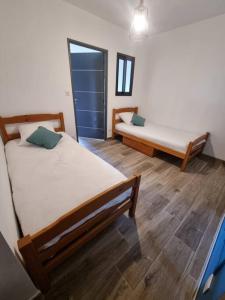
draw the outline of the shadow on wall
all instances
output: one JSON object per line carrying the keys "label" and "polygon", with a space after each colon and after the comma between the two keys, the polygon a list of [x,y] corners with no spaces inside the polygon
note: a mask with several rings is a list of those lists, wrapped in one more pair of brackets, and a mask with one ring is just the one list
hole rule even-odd
{"label": "shadow on wall", "polygon": [[210,134],[204,150],[204,153],[208,153],[207,154],[213,157],[215,157],[215,154],[211,138],[211,136]]}

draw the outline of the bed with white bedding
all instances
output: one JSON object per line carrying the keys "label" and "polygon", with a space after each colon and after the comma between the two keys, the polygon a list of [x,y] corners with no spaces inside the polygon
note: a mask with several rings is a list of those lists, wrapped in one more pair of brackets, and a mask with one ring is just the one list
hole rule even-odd
{"label": "bed with white bedding", "polygon": [[18,247],[28,270],[34,282],[42,291],[46,291],[50,286],[49,273],[62,262],[108,226],[120,215],[129,209],[129,216],[134,218],[140,181],[140,175],[127,178],[121,173],[109,164],[79,145],[75,140],[63,132],[63,136],[55,148],[50,150],[29,144],[21,144],[19,132],[7,133],[7,126],[20,123],[30,123],[42,121],[58,121],[61,125],[55,128],[55,131],[64,131],[64,124],[63,113],[51,114],[29,115],[0,118],[0,131],[5,147],[9,175],[11,183],[13,200],[15,209],[23,235],[18,242]]}
{"label": "bed with white bedding", "polygon": [[176,129],[160,125],[149,122],[143,127],[126,124],[122,122],[115,125],[116,130],[122,132],[127,133],[154,143],[159,144],[165,147],[170,148],[183,153],[186,153],[189,143],[194,140],[201,136],[201,133],[196,133],[183,130]]}
{"label": "bed with white bedding", "polygon": [[[126,180],[127,179],[124,175],[107,163],[81,146],[66,133],[62,133],[63,137],[57,146],[51,150],[47,150],[33,145],[23,146],[19,145],[19,139],[12,140],[5,145],[5,149],[9,174],[12,186],[13,198],[15,208],[22,229],[23,235],[32,234],[47,226],[75,207],[77,207],[89,198],[102,192],[114,185]],[[129,190],[99,209],[98,212],[120,202],[130,195]]]}
{"label": "bed with white bedding", "polygon": [[112,128],[113,137],[119,135],[123,137],[123,143],[131,147],[148,155],[154,157],[156,150],[163,151],[182,159],[181,171],[184,171],[186,167],[189,160],[203,151],[205,145],[208,139],[209,133],[194,132],[169,127],[153,123],[148,120],[144,126],[136,126],[129,122],[123,122],[121,118],[120,119],[120,114],[128,113],[129,114],[138,113],[138,107],[134,107],[132,108],[127,108],[113,109]]}

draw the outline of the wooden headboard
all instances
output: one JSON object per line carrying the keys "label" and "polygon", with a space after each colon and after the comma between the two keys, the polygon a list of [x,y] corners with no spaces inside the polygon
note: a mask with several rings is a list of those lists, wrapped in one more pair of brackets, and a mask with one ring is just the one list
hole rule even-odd
{"label": "wooden headboard", "polygon": [[125,107],[123,108],[113,109],[112,116],[112,137],[114,137],[115,128],[116,124],[121,122],[121,119],[116,117],[118,114],[124,112],[133,112],[137,114],[138,112],[138,107]]}
{"label": "wooden headboard", "polygon": [[41,114],[21,115],[9,117],[1,117],[0,115],[0,133],[2,137],[3,142],[5,145],[8,141],[19,138],[20,136],[19,132],[8,133],[7,130],[7,125],[11,125],[15,124],[26,123],[38,122],[47,121],[59,121],[59,126],[55,128],[55,131],[65,131],[64,119],[63,114],[62,112],[55,114]]}

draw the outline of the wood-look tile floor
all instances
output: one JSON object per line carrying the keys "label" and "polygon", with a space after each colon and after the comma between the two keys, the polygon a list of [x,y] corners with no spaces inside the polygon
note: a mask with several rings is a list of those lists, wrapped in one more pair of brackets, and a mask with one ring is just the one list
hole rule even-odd
{"label": "wood-look tile floor", "polygon": [[179,167],[180,161],[170,156],[160,154],[153,158],[144,155],[114,140],[105,142],[83,139],[80,143],[108,162],[127,176],[137,173],[142,173],[141,185],[135,221],[124,214],[105,231],[78,252],[54,272],[52,288],[44,298],[48,299],[95,300],[111,299],[172,300],[192,299],[203,265],[219,223],[225,211],[225,166],[223,162],[204,156],[195,158],[189,165],[185,173],[180,172]]}

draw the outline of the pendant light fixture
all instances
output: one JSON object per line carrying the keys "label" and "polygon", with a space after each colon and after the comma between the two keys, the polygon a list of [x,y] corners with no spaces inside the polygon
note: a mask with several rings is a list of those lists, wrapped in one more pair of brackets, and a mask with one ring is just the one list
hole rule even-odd
{"label": "pendant light fixture", "polygon": [[130,30],[130,37],[135,40],[141,40],[145,39],[148,35],[149,28],[148,19],[148,9],[144,4],[144,0],[140,0],[140,2],[138,6],[134,9],[134,12]]}

